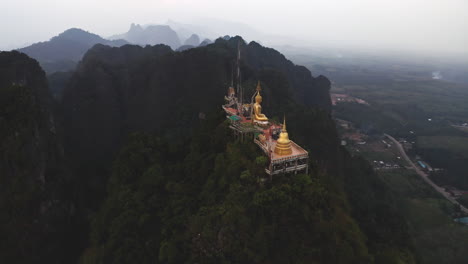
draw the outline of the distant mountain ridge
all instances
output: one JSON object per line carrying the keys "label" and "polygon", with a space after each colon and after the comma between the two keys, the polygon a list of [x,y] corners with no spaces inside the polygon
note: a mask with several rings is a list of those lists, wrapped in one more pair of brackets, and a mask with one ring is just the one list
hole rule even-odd
{"label": "distant mountain ridge", "polygon": [[184,43],[184,45],[188,45],[197,46],[200,44],[200,39],[198,35],[196,34],[192,34]]}
{"label": "distant mountain ridge", "polygon": [[205,39],[198,45],[201,46],[205,46],[210,44],[213,43],[210,39]]}
{"label": "distant mountain ridge", "polygon": [[129,42],[133,44],[143,45],[141,46],[149,45],[164,44],[169,46],[174,50],[181,46],[181,42],[177,33],[170,26],[166,25],[152,25],[144,27],[138,24],[132,23],[130,27],[129,31],[123,34],[111,36],[110,39],[124,39]]}
{"label": "distant mountain ridge", "polygon": [[96,44],[102,44],[114,47],[122,46],[129,43],[127,41],[119,39],[113,40],[108,40],[103,38],[98,35],[76,28],[71,28],[52,38],[48,41],[36,43],[24,48],[18,49],[18,50],[37,60],[45,71],[49,73],[57,71],[67,71],[72,70],[81,59],[88,49],[89,49]]}
{"label": "distant mountain ridge", "polygon": [[179,28],[175,30],[169,25],[151,25],[143,26],[138,24],[132,23],[129,30],[125,33],[111,36],[107,39],[87,31],[77,28],[71,28],[63,32],[47,41],[39,42],[17,50],[24,53],[38,61],[43,69],[49,74],[60,71],[65,72],[74,70],[76,66],[86,52],[92,47],[97,44],[101,44],[113,47],[119,47],[128,44],[134,44],[142,46],[163,44],[168,46],[175,50],[184,50],[201,45],[201,47],[213,42],[205,38],[202,43],[200,36],[190,31]]}

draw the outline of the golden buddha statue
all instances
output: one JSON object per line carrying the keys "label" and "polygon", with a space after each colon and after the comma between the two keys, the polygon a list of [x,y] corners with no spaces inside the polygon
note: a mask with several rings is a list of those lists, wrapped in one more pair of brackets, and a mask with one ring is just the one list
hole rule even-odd
{"label": "golden buddha statue", "polygon": [[283,127],[275,146],[274,153],[281,156],[285,155],[289,155],[292,154],[291,142],[289,139],[288,134],[286,130],[286,122],[284,118],[284,120]]}
{"label": "golden buddha statue", "polygon": [[260,91],[261,87],[260,86],[260,82],[258,82],[257,89],[257,94],[255,97],[255,102],[253,106],[253,120],[255,121],[266,122],[268,121],[268,117],[267,119],[266,115],[262,114],[262,109],[261,105],[262,101],[262,96],[261,98]]}

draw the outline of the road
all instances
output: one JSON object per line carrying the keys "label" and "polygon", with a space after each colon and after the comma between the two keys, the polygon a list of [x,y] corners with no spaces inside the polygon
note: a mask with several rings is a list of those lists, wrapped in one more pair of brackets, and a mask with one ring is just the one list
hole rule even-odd
{"label": "road", "polygon": [[462,205],[457,201],[447,192],[442,188],[434,183],[428,176],[424,171],[423,171],[416,165],[413,162],[407,155],[402,145],[396,139],[391,136],[387,134],[384,134],[385,136],[395,143],[402,156],[411,166],[422,179],[430,185],[438,192],[448,200],[454,204],[459,205],[461,210],[465,213],[467,213],[468,215],[468,208],[467,208]]}

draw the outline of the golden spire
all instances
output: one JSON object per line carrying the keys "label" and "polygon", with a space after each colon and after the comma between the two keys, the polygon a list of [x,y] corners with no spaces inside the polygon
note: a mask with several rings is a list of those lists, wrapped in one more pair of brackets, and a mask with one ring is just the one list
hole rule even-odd
{"label": "golden spire", "polygon": [[287,131],[286,128],[286,121],[285,116],[284,114],[284,118],[282,131],[286,132]]}
{"label": "golden spire", "polygon": [[256,90],[259,92],[261,91],[261,88],[260,81],[258,81]]}
{"label": "golden spire", "polygon": [[288,155],[292,154],[291,142],[289,138],[288,134],[286,130],[286,120],[284,116],[284,118],[283,127],[275,146],[274,152],[278,155],[282,156],[283,155]]}

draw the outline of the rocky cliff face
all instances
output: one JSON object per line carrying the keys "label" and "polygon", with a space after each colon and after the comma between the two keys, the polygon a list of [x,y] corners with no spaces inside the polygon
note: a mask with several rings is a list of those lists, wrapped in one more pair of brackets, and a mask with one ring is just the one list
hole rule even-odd
{"label": "rocky cliff face", "polygon": [[66,170],[64,165],[63,150],[57,139],[55,122],[50,110],[51,100],[48,90],[45,75],[37,62],[18,52],[0,52],[0,147],[1,151],[0,162],[0,238],[0,260],[11,263],[31,263],[65,261],[75,253],[62,247],[60,252],[53,252],[66,241],[67,230],[72,225],[74,210],[67,187],[70,181],[70,175]]}

